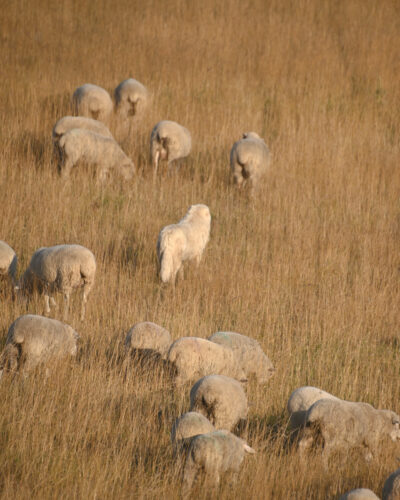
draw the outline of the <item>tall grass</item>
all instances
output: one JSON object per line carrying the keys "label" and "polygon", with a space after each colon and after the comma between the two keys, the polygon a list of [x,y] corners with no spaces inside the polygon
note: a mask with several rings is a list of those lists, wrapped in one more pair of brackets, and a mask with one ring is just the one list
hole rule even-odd
{"label": "tall grass", "polygon": [[[367,466],[360,458],[333,461],[327,472],[316,457],[302,464],[295,452],[286,446],[287,428],[286,402],[290,392],[301,385],[312,384],[349,400],[361,400],[400,412],[399,271],[400,267],[399,168],[400,149],[399,8],[397,1],[347,0],[254,1],[232,0],[193,2],[180,0],[51,2],[44,0],[2,2],[0,19],[2,79],[0,90],[0,185],[1,201],[0,236],[18,252],[20,273],[37,247],[76,242],[93,250],[99,267],[85,322],[80,323],[78,306],[68,320],[83,338],[79,357],[57,367],[47,379],[43,372],[0,385],[0,491],[3,498],[178,498],[179,481],[168,439],[173,419],[188,409],[189,386],[177,391],[161,376],[121,365],[116,355],[127,331],[133,323],[149,319],[169,329],[175,339],[182,336],[206,337],[218,330],[234,330],[258,339],[278,370],[265,388],[251,383],[247,394],[251,403],[246,438],[259,452],[245,462],[236,488],[224,483],[217,495],[221,498],[333,498],[353,487],[369,487],[379,494],[385,477],[399,465],[388,451]],[[58,177],[52,156],[51,129],[57,119],[71,112],[70,97],[75,87],[89,81],[110,90],[130,75],[145,83],[153,95],[145,117],[120,141],[141,171],[131,184],[115,179],[101,187],[90,172],[78,168],[66,184]],[[180,220],[191,203],[208,203],[213,216],[211,239],[199,270],[190,268],[174,292],[160,287],[154,243],[162,226]],[[262,194],[253,201],[229,184],[229,150],[235,140],[248,129],[262,133],[273,154],[273,164]],[[193,152],[178,174],[152,181],[148,156],[150,128],[160,119],[174,119],[192,130]],[[4,294],[0,304],[1,348],[10,323],[21,314],[44,312],[39,297],[25,305]]]}

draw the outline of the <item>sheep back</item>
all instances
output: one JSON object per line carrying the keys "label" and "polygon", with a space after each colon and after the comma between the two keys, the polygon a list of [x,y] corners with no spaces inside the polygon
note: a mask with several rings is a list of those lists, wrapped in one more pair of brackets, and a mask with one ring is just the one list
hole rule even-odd
{"label": "sheep back", "polygon": [[265,383],[268,381],[275,371],[272,363],[263,351],[260,345],[256,340],[244,335],[234,332],[217,332],[209,337],[210,341],[229,347],[233,350],[238,360],[242,365],[248,377],[252,376],[253,374],[260,383]]}
{"label": "sheep back", "polygon": [[289,398],[287,405],[287,409],[290,416],[290,423],[292,428],[296,429],[304,425],[306,421],[306,415],[309,408],[317,401],[321,399],[330,399],[338,401],[342,401],[340,399],[325,391],[316,387],[310,386],[304,386],[293,391]]}
{"label": "sheep back", "polygon": [[71,327],[57,320],[35,315],[28,314],[20,317],[12,323],[8,331],[6,343],[6,347],[11,346],[19,349],[18,364],[23,366],[23,371],[29,371],[39,364],[55,358],[61,358],[68,355],[76,355],[79,336]]}
{"label": "sheep back", "polygon": [[240,421],[247,418],[248,409],[247,398],[244,390],[241,384],[236,380],[223,375],[209,375],[202,378],[195,383],[190,392],[190,411],[195,411],[202,414],[218,429],[228,429],[232,431]]}
{"label": "sheep back", "polygon": [[4,241],[0,240],[0,275],[10,277],[13,281],[15,278],[17,267],[17,257],[15,251]]}
{"label": "sheep back", "polygon": [[177,371],[176,384],[182,384],[189,381],[198,379],[209,374],[223,374],[241,380],[245,380],[245,374],[243,370],[237,363],[232,350],[204,339],[195,337],[183,337],[174,342],[171,346],[168,353],[167,359],[175,365]]}
{"label": "sheep back", "polygon": [[150,350],[159,353],[164,358],[165,358],[171,345],[172,341],[170,333],[164,328],[154,323],[145,321],[135,324],[128,332],[125,341],[126,348],[138,351],[145,350]]}

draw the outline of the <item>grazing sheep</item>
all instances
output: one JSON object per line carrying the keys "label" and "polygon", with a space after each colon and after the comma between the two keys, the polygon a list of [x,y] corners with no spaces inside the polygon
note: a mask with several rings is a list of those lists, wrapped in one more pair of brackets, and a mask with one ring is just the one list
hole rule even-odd
{"label": "grazing sheep", "polygon": [[138,81],[130,77],[129,79],[122,81],[116,88],[114,92],[116,105],[116,111],[123,120],[136,116],[141,113],[146,106],[148,101],[148,91],[145,86]]}
{"label": "grazing sheep", "polygon": [[45,312],[50,314],[50,308],[49,301],[53,306],[57,305],[50,295],[56,291],[63,293],[65,302],[64,317],[68,316],[70,295],[71,291],[76,288],[83,288],[81,314],[81,320],[83,320],[85,315],[85,306],[89,294],[94,282],[96,267],[96,262],[93,253],[85,247],[78,245],[65,245],[67,244],[50,247],[44,247],[37,250],[33,255],[20,283],[20,290],[30,292],[38,284],[44,293],[45,307]]}
{"label": "grazing sheep", "polygon": [[230,348],[216,344],[205,339],[194,337],[184,337],[175,341],[171,346],[168,353],[167,360],[175,366],[177,373],[175,380],[176,385],[184,384],[189,381],[198,379],[210,374],[221,374],[244,381],[246,380],[246,376],[241,366],[238,364],[233,352]]}
{"label": "grazing sheep", "polygon": [[217,332],[210,336],[207,340],[229,347],[233,350],[238,361],[243,367],[247,377],[254,375],[259,383],[265,384],[270,378],[274,374],[275,370],[271,362],[262,349],[260,345],[255,339],[233,332]]}
{"label": "grazing sheep", "polygon": [[128,331],[125,342],[125,345],[128,350],[133,351],[139,354],[144,351],[154,353],[158,353],[161,357],[165,359],[172,342],[170,333],[162,327],[152,322],[141,322],[136,324]]}
{"label": "grazing sheep", "polygon": [[379,499],[372,490],[363,488],[358,488],[360,489],[356,489],[352,490],[341,496],[339,500],[379,500]]}
{"label": "grazing sheep", "polygon": [[190,207],[186,215],[176,224],[172,224],[165,227],[160,232],[157,243],[157,254],[160,266],[160,276],[163,283],[171,282],[175,286],[176,276],[179,271],[182,278],[183,276],[183,270],[182,266],[185,261],[194,259],[198,267],[205,248],[209,240],[211,224],[211,216],[209,208],[201,203]]}
{"label": "grazing sheep", "polygon": [[160,160],[166,160],[169,168],[172,162],[181,158],[188,156],[191,150],[191,134],[185,127],[173,121],[163,120],[156,124],[151,132],[150,143],[150,149],[151,159],[154,170],[154,176],[157,172],[158,166]]}
{"label": "grazing sheep", "polygon": [[363,448],[366,460],[370,460],[375,452],[387,442],[400,440],[400,433],[399,426],[400,418],[395,412],[387,410],[377,410],[367,403],[328,399],[322,399],[315,402],[308,410],[306,416],[306,426],[301,431],[301,438],[299,442],[299,449],[302,454],[314,446],[323,446],[323,460],[326,467],[328,466],[328,459],[332,452],[350,448]]}
{"label": "grazing sheep", "polygon": [[236,481],[245,453],[254,454],[255,450],[250,447],[246,442],[226,430],[218,430],[205,434],[201,434],[192,438],[186,457],[183,474],[183,478],[182,495],[186,498],[189,494],[195,480],[204,472],[206,482],[212,487],[218,487],[221,475],[225,473],[232,473]]}
{"label": "grazing sheep", "polygon": [[79,87],[74,91],[72,100],[73,102],[74,113],[81,116],[85,116],[91,118],[107,123],[108,122],[113,111],[113,103],[109,94],[106,90],[99,86],[87,83]]}
{"label": "grazing sheep", "polygon": [[382,493],[382,500],[400,500],[400,467],[388,477],[385,482]]}
{"label": "grazing sheep", "polygon": [[106,137],[85,129],[72,129],[64,134],[59,141],[60,155],[59,171],[63,177],[68,177],[73,167],[82,162],[98,168],[99,172],[99,177],[101,181],[105,180],[109,171],[114,169],[126,180],[130,180],[135,173],[135,167],[133,162],[123,151],[114,139]]}
{"label": "grazing sheep", "polygon": [[230,166],[234,181],[240,189],[249,181],[253,190],[257,187],[260,181],[265,174],[269,167],[271,159],[269,150],[263,139],[258,136],[254,131],[243,134],[243,138],[233,144],[230,155]]}
{"label": "grazing sheep", "polygon": [[293,391],[289,398],[287,405],[287,409],[290,416],[290,424],[292,429],[297,429],[305,425],[307,412],[310,407],[317,401],[321,399],[329,399],[338,401],[342,401],[340,399],[325,391],[315,387],[309,386],[304,386]]}
{"label": "grazing sheep", "polygon": [[209,375],[202,378],[195,383],[190,392],[190,411],[195,411],[204,415],[214,425],[216,429],[230,429],[232,432],[239,422],[247,418],[248,409],[247,398],[244,390],[241,384],[236,380],[223,375]]}
{"label": "grazing sheep", "polygon": [[80,336],[70,326],[56,320],[36,315],[27,314],[22,316],[15,320],[9,328],[5,347],[0,359],[0,377],[4,371],[16,372],[19,369],[25,374],[34,368],[39,364],[47,362],[51,359],[61,358],[68,355],[75,355],[77,351],[77,342]]}
{"label": "grazing sheep", "polygon": [[215,430],[214,427],[208,419],[201,414],[194,411],[190,411],[177,418],[172,426],[171,435],[171,440],[173,448],[175,454],[185,448],[194,436],[211,432]]}
{"label": "grazing sheep", "polygon": [[17,267],[17,257],[15,251],[5,242],[0,240],[0,276],[8,281],[12,286],[15,284],[15,280]]}

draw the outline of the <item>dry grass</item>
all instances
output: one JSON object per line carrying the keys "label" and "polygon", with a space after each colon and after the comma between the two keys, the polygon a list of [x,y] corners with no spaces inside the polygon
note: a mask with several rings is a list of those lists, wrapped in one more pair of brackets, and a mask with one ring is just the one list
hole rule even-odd
{"label": "dry grass", "polygon": [[[87,320],[80,324],[77,310],[69,320],[83,338],[81,356],[57,369],[49,379],[41,373],[0,386],[0,490],[2,498],[174,498],[180,495],[169,442],[169,432],[173,419],[188,408],[188,388],[175,393],[166,379],[129,369],[127,375],[115,356],[128,328],[137,321],[151,320],[169,329],[175,338],[188,335],[205,337],[218,330],[234,330],[257,338],[276,365],[277,373],[266,387],[249,387],[251,405],[247,438],[259,453],[245,463],[236,489],[224,483],[218,495],[222,498],[333,498],[353,487],[369,487],[379,494],[385,477],[399,465],[388,452],[367,466],[359,458],[336,462],[325,472],[317,458],[301,464],[295,452],[287,448],[285,401],[294,388],[310,383],[344,398],[364,401],[400,412],[399,285],[400,254],[399,173],[400,136],[399,35],[399,4],[394,0],[207,1],[80,1],[60,2],[15,0],[1,3],[0,48],[2,67],[0,143],[1,236],[18,252],[20,273],[36,248],[62,243],[79,243],[93,250],[98,262],[97,281],[88,304]],[[57,175],[51,152],[51,127],[58,118],[70,112],[69,97],[75,87],[89,81],[111,90],[130,75],[145,83],[153,94],[152,104],[137,128],[123,140],[123,147],[143,170],[129,185],[117,179],[102,187],[95,183],[90,172],[76,171],[65,185]],[[199,272],[191,268],[174,293],[161,289],[156,272],[155,244],[160,228],[181,218],[191,203],[208,203],[213,215],[212,236]],[[228,182],[228,158],[231,145],[247,129],[263,134],[274,155],[272,171],[262,195],[253,202],[237,193]],[[194,151],[179,174],[153,183],[148,158],[148,140],[151,128],[159,119],[175,119],[193,131]],[[37,299],[25,306],[3,296],[0,306],[1,343],[13,319],[26,312],[43,313],[43,303]]]}

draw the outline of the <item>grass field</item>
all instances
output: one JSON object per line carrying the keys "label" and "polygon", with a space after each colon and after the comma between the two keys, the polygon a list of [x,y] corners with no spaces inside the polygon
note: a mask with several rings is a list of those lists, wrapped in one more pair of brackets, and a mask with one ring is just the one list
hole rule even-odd
{"label": "grass field", "polygon": [[[0,497],[12,499],[88,498],[179,498],[180,487],[168,436],[174,419],[189,408],[189,386],[175,392],[166,378],[127,366],[117,357],[128,329],[137,321],[151,320],[167,328],[175,339],[184,336],[206,337],[219,330],[237,331],[257,339],[278,370],[265,387],[249,384],[250,417],[244,436],[258,453],[244,462],[236,488],[224,483],[216,497],[246,499],[333,499],[351,488],[368,487],[380,495],[384,479],[400,465],[390,449],[367,465],[359,455],[333,461],[325,471],[318,456],[301,463],[295,450],[288,447],[286,403],[290,392],[302,385],[316,385],[340,397],[400,412],[400,252],[400,83],[400,9],[397,1],[347,0],[230,0],[194,2],[181,0],[51,2],[44,0],[1,2],[0,53],[2,68],[0,142],[0,236],[18,252],[20,275],[37,247],[79,242],[96,255],[98,270],[85,321],[80,323],[78,302],[68,321],[82,336],[80,356],[57,367],[47,379],[42,372],[0,386]],[[146,84],[153,98],[145,115],[120,142],[140,171],[129,184],[116,177],[102,187],[88,170],[77,168],[67,183],[60,179],[52,156],[51,129],[57,119],[71,112],[70,97],[76,87],[90,81],[110,90],[130,76]],[[213,216],[210,241],[199,269],[190,267],[174,292],[161,286],[157,274],[156,241],[161,227],[179,220],[193,203],[207,203]],[[274,155],[270,173],[259,196],[254,199],[237,192],[229,180],[229,152],[233,143],[248,129],[260,133]],[[193,150],[178,174],[153,180],[148,156],[150,128],[160,119],[178,120],[192,132]],[[4,291],[0,304],[0,349],[4,343],[9,325],[22,313],[43,313],[43,300],[37,296],[27,304],[16,302]],[[197,489],[194,496],[205,499],[210,494]]]}

